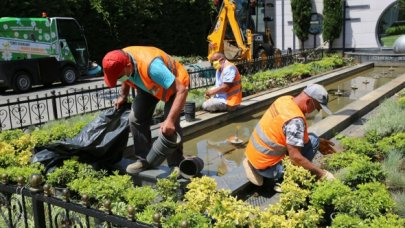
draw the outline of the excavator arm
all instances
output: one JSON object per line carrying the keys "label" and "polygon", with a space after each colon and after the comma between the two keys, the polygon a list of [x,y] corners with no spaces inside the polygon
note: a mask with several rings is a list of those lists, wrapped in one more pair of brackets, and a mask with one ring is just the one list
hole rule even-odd
{"label": "excavator arm", "polygon": [[225,39],[225,35],[228,23],[228,21],[235,39],[237,46],[238,50],[233,59],[250,59],[252,55],[252,36],[251,32],[248,28],[246,32],[247,41],[247,45],[246,45],[239,25],[235,15],[236,6],[233,0],[223,0],[223,3],[217,18],[217,21],[213,30],[208,36],[209,47],[208,54],[208,59],[210,59],[213,53],[218,52],[224,52],[227,56],[225,45],[229,45]]}

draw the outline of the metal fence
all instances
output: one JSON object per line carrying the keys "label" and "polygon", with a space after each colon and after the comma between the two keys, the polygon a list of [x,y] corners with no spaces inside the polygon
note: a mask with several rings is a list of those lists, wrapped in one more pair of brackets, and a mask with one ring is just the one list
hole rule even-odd
{"label": "metal fence", "polygon": [[88,198],[82,197],[81,202],[72,202],[68,191],[64,189],[58,198],[49,187],[40,185],[37,179],[33,178],[29,187],[24,187],[23,182],[18,185],[7,185],[3,178],[0,187],[0,212],[1,218],[0,223],[0,227],[6,227],[10,228],[21,227],[29,228],[34,227],[38,228],[78,227],[159,227],[159,223],[153,224],[146,224],[135,220],[135,210],[132,208],[128,208],[128,213],[127,217],[118,216],[113,214],[111,210],[111,203],[107,201],[103,204],[104,210],[92,207]]}
{"label": "metal fence", "polygon": [[[64,93],[52,91],[50,94],[46,94],[42,97],[36,96],[35,98],[25,97],[18,98],[14,101],[7,100],[6,103],[0,104],[0,131],[10,129],[25,128],[37,125],[41,125],[49,121],[72,116],[106,109],[113,106],[113,101],[119,94],[120,87],[110,88],[96,86],[95,88],[80,89],[72,91],[66,90]],[[259,71],[283,67],[298,62],[306,62],[316,60],[322,58],[323,54],[323,50],[306,50],[301,52],[284,54],[278,53],[265,59],[256,59],[252,61],[245,61],[237,62],[236,64],[241,74],[246,77]],[[197,68],[189,70],[190,80],[190,89],[204,88],[215,84],[215,70],[211,67],[206,68]]]}
{"label": "metal fence", "polygon": [[93,88],[83,89],[72,91],[66,90],[64,93],[52,91],[50,94],[46,94],[42,97],[37,95],[35,98],[25,97],[17,98],[14,102],[7,99],[6,103],[0,105],[0,130],[21,128],[25,128],[31,126],[40,125],[49,121],[63,118],[67,118],[78,114],[82,114],[92,112],[109,108],[113,106],[113,100],[119,95],[119,87],[114,88],[98,87]]}

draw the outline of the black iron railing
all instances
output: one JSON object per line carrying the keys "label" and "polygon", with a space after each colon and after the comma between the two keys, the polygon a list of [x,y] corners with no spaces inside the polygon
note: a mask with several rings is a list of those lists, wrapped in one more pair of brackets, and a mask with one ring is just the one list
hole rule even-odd
{"label": "black iron railing", "polygon": [[[106,109],[113,106],[113,101],[119,94],[119,87],[111,88],[101,87],[97,87],[71,91],[67,90],[64,93],[52,91],[50,94],[46,94],[42,97],[36,96],[35,98],[25,97],[18,98],[14,101],[7,100],[6,102],[0,105],[0,131],[9,129],[26,128],[31,126],[40,125],[52,120],[56,120],[62,118],[67,118],[72,116]],[[236,64],[241,74],[246,77],[259,71],[283,67],[298,62],[306,62],[320,59],[323,55],[323,50],[306,50],[301,52],[284,54],[278,53],[265,59],[256,59],[252,61],[245,61],[237,62]],[[189,69],[190,81],[190,89],[204,88],[215,84],[215,71],[212,67],[204,68],[196,67],[193,69]]]}
{"label": "black iron railing", "polygon": [[25,97],[17,98],[14,102],[7,99],[6,103],[0,104],[0,130],[21,128],[25,128],[31,126],[40,125],[49,121],[73,116],[78,114],[82,114],[92,112],[109,108],[113,106],[113,100],[119,95],[119,87],[114,88],[98,87],[93,88],[83,89],[71,91],[67,90],[64,93],[52,91],[50,94],[46,94],[42,97],[37,95],[35,98]]}
{"label": "black iron railing", "polygon": [[92,208],[88,199],[84,197],[80,202],[72,202],[68,190],[63,190],[60,197],[55,196],[49,187],[40,185],[36,186],[26,187],[19,185],[9,185],[2,183],[0,186],[0,227],[16,228],[23,227],[27,228],[36,227],[40,228],[75,227],[159,227],[159,224],[148,224],[135,220],[135,210],[129,207],[127,217],[118,216],[113,214],[111,210],[111,204],[107,201],[103,204],[104,209]]}

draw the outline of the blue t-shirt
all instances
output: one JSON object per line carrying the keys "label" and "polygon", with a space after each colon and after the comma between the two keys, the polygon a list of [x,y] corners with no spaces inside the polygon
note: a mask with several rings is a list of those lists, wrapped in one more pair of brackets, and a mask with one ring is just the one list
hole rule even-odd
{"label": "blue t-shirt", "polygon": [[[167,89],[172,85],[175,79],[175,77],[171,71],[166,66],[161,58],[157,58],[152,61],[152,62],[149,68],[149,75],[154,82],[155,82],[164,88]],[[148,91],[140,76],[138,71],[135,66],[135,69],[134,74],[129,77],[129,80],[133,82],[138,88],[143,90],[149,93],[153,94],[153,92],[152,91]]]}

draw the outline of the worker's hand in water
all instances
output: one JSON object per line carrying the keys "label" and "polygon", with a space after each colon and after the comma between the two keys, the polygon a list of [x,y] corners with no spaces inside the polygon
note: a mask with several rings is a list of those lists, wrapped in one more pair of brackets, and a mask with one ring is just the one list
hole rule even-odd
{"label": "worker's hand in water", "polygon": [[332,146],[336,145],[335,144],[329,140],[322,138],[320,138],[320,142],[319,151],[324,155],[335,153],[336,151]]}
{"label": "worker's hand in water", "polygon": [[175,134],[175,126],[173,122],[169,121],[166,119],[162,124],[161,122],[160,129],[162,133],[163,134],[169,136]]}
{"label": "worker's hand in water", "polygon": [[127,102],[127,98],[126,96],[122,96],[120,95],[115,101],[114,105],[115,109],[119,109],[121,107]]}

